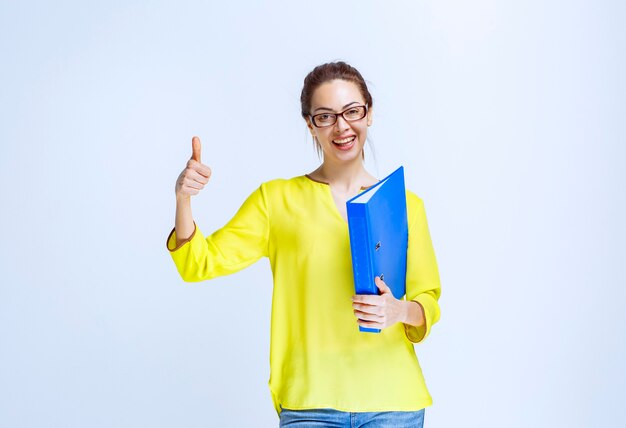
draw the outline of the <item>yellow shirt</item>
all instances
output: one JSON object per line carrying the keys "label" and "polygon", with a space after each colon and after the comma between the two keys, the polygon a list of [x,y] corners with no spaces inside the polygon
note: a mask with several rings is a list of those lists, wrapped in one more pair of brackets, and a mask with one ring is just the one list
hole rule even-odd
{"label": "yellow shirt", "polygon": [[406,299],[419,302],[425,316],[425,325],[418,327],[397,323],[377,333],[360,332],[352,305],[354,287],[348,227],[336,207],[328,184],[315,181],[303,175],[288,179],[276,179],[263,183],[247,198],[234,216],[224,227],[205,237],[196,226],[190,239],[177,246],[175,230],[170,231],[166,245],[184,282],[196,282],[234,273],[265,257],[269,258],[274,280],[271,322],[269,386],[276,411],[280,414],[281,407],[292,409],[329,408],[350,412],[381,411],[416,411],[433,404],[412,344],[424,340],[439,317],[440,279],[422,200],[412,192],[407,191],[408,237]]}

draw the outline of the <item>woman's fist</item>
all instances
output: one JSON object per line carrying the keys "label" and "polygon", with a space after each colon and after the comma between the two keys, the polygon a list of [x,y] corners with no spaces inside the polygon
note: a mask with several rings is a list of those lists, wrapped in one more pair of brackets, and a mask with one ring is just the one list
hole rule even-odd
{"label": "woman's fist", "polygon": [[192,156],[188,161],[186,166],[177,179],[175,188],[176,198],[190,198],[191,195],[196,195],[208,182],[211,175],[211,169],[207,166],[201,163],[201,144],[198,137],[192,137]]}

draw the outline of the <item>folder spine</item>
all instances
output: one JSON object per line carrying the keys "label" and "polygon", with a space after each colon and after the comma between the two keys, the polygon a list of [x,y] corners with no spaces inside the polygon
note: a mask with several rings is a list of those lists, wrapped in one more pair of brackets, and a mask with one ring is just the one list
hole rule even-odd
{"label": "folder spine", "polygon": [[[362,294],[379,295],[378,290],[375,285],[374,278],[374,265],[370,250],[372,246],[371,233],[367,226],[368,222],[367,220],[368,212],[365,204],[353,204],[347,206],[350,211],[351,220],[349,223],[349,230],[351,242],[350,246],[352,259],[356,294]],[[381,329],[370,328],[359,326],[359,331],[379,333]],[[372,286],[377,289],[374,290]]]}

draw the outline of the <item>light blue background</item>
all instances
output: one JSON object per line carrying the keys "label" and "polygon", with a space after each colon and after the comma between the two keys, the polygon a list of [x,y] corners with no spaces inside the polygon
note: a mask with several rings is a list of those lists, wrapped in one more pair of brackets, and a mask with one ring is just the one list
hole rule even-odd
{"label": "light blue background", "polygon": [[191,154],[191,136],[201,136],[203,161],[214,169],[210,185],[192,200],[194,217],[205,234],[223,225],[261,181],[311,172],[319,162],[298,110],[303,77],[319,63],[342,59],[358,68],[370,84],[375,110],[370,136],[376,149],[376,163],[368,151],[368,169],[380,178],[402,163],[406,168],[407,186],[424,199],[442,280],[442,317],[427,340],[416,348],[435,405],[426,410],[426,427],[619,427],[626,417],[623,395],[626,378],[625,251],[626,69],[626,7],[619,1],[439,1],[195,2],[0,2],[0,190],[2,195],[0,265],[0,427],[274,427],[279,423],[268,392],[271,275],[267,259],[231,276],[194,284],[182,283],[164,243],[174,223],[174,183]]}

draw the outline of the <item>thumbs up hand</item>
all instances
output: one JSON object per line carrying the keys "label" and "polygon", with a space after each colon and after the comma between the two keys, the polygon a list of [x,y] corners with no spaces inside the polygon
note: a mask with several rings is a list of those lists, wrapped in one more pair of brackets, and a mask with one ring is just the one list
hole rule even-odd
{"label": "thumbs up hand", "polygon": [[211,169],[207,166],[201,163],[201,145],[199,137],[192,137],[192,156],[188,161],[186,166],[179,176],[176,182],[175,191],[177,200],[180,199],[189,199],[192,195],[196,195],[208,182],[211,175]]}

